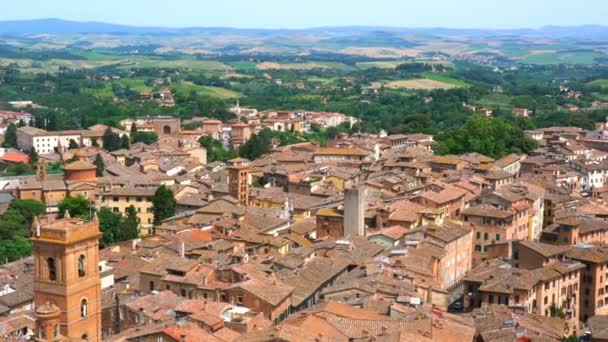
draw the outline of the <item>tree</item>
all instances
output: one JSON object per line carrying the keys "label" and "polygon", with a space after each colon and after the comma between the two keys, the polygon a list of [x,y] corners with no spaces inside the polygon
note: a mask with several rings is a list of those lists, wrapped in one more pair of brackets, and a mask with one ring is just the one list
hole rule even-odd
{"label": "tree", "polygon": [[32,251],[32,245],[28,238],[20,236],[16,236],[9,240],[4,240],[0,241],[0,262],[9,262],[14,261],[27,256],[31,255]]}
{"label": "tree", "polygon": [[101,155],[98,153],[95,158],[94,163],[94,164],[96,167],[96,176],[99,177],[103,177],[105,169],[105,163]]}
{"label": "tree", "polygon": [[116,236],[120,227],[121,223],[121,214],[112,212],[113,211],[105,207],[100,209],[98,213],[99,223],[99,228],[103,235],[100,242],[102,247],[112,244],[116,242]]}
{"label": "tree", "polygon": [[240,147],[239,152],[240,156],[247,159],[254,160],[265,154],[270,153],[270,148],[272,137],[272,132],[269,128],[265,128],[257,135],[253,134],[247,142]]}
{"label": "tree", "polygon": [[126,215],[123,220],[118,237],[117,238],[117,242],[130,240],[138,237],[139,235],[138,227],[139,225],[137,214],[135,207],[132,205],[126,209]]}
{"label": "tree", "polygon": [[500,158],[507,154],[512,152],[519,153],[527,153],[534,149],[536,144],[531,138],[527,137],[523,131],[519,127],[514,126],[510,123],[498,118],[488,118],[477,115],[473,115],[468,120],[464,126],[459,128],[449,128],[437,137],[438,142],[435,147],[438,154],[459,154],[472,152],[476,152],[494,158]]}
{"label": "tree", "polygon": [[121,144],[121,140],[117,133],[113,132],[109,126],[104,133],[103,137],[102,138],[103,147],[109,151],[115,151],[119,149],[120,149]]}
{"label": "tree", "polygon": [[28,152],[29,162],[30,165],[35,165],[37,162],[38,164],[38,155],[35,149],[35,148],[32,147]]}
{"label": "tree", "polygon": [[7,126],[7,128],[5,134],[5,144],[10,147],[16,147],[17,145],[17,128],[15,124],[11,123]]}
{"label": "tree", "polygon": [[91,143],[92,146],[95,147],[99,147],[99,145],[97,139],[98,138],[92,138]]}
{"label": "tree", "polygon": [[79,144],[75,141],[76,140],[70,139],[68,148],[71,149],[78,149],[80,148]]}
{"label": "tree", "polygon": [[230,150],[226,150],[219,141],[214,139],[211,136],[205,135],[199,138],[199,144],[207,150],[207,162],[210,163],[217,161],[225,161],[237,157],[236,151]]}
{"label": "tree", "polygon": [[76,217],[86,219],[91,219],[91,216],[94,209],[90,200],[82,195],[77,195],[79,196],[73,197],[69,196],[59,203],[58,208],[60,213],[59,214],[60,217],[64,217],[66,211],[69,211],[71,217]]}
{"label": "tree", "polygon": [[134,143],[138,143],[140,142],[148,145],[154,143],[158,141],[158,136],[156,132],[149,132],[137,131],[131,135],[132,141]]}
{"label": "tree", "polygon": [[325,132],[329,139],[332,140],[336,138],[339,132],[337,127],[335,127],[331,126],[333,127],[328,127]]}
{"label": "tree", "polygon": [[26,220],[30,225],[35,216],[42,215],[45,211],[45,206],[42,202],[32,199],[16,199],[10,203],[9,208],[18,211]]}
{"label": "tree", "polygon": [[129,149],[130,145],[130,141],[128,136],[125,134],[124,133],[121,137],[121,148],[124,149]]}
{"label": "tree", "polygon": [[157,224],[163,220],[170,217],[175,216],[176,202],[173,191],[164,185],[161,185],[156,191],[152,198],[154,218],[154,223]]}

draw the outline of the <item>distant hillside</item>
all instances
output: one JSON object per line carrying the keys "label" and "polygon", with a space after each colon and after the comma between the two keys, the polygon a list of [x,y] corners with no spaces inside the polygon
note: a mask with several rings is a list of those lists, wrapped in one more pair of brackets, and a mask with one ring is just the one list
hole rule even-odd
{"label": "distant hillside", "polygon": [[333,35],[338,36],[345,36],[362,34],[369,35],[381,32],[443,36],[457,35],[466,36],[498,36],[511,35],[523,37],[547,37],[608,38],[608,26],[593,25],[570,27],[549,26],[538,29],[511,29],[501,30],[442,28],[410,28],[388,27],[361,27],[357,26],[337,27],[323,27],[293,30],[281,29],[245,29],[213,27],[168,28],[164,27],[143,27],[95,22],[81,22],[58,19],[38,19],[34,20],[8,21],[0,21],[0,35],[51,34],[62,35],[96,33],[124,35],[125,34],[216,34],[237,33],[247,35],[278,35],[290,32]]}

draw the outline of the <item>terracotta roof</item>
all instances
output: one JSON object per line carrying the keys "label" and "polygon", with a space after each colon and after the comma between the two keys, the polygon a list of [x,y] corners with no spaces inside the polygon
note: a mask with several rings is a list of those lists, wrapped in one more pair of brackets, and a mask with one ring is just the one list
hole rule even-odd
{"label": "terracotta roof", "polygon": [[64,170],[71,170],[75,171],[80,170],[89,170],[96,169],[95,165],[83,160],[79,160],[68,164],[64,166]]}
{"label": "terracotta roof", "polygon": [[349,155],[366,156],[369,154],[368,153],[362,150],[354,148],[355,149],[347,148],[318,148],[314,151],[314,155]]}
{"label": "terracotta roof", "polygon": [[568,248],[565,246],[550,244],[539,242],[534,242],[526,240],[519,241],[520,246],[523,246],[532,250],[544,256],[545,257],[549,257],[562,254],[566,252]]}
{"label": "terracotta roof", "polygon": [[29,161],[29,156],[25,154],[21,153],[13,152],[6,152],[0,159],[3,161],[11,163],[28,163]]}

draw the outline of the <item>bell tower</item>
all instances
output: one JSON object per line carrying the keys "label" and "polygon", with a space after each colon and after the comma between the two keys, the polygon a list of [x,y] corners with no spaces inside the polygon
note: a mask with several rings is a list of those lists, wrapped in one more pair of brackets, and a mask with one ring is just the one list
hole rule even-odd
{"label": "bell tower", "polygon": [[98,241],[101,236],[97,215],[90,221],[73,218],[66,212],[63,219],[55,220],[42,220],[34,219],[31,230],[35,268],[34,281],[34,297],[37,319],[37,341],[58,341],[58,335],[70,339],[83,339],[96,342],[101,341],[101,288],[98,264]]}

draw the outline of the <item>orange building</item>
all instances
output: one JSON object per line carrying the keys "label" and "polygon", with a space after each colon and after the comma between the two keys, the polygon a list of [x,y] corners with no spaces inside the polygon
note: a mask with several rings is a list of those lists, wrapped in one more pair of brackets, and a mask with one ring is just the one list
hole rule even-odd
{"label": "orange building", "polygon": [[98,240],[101,236],[97,215],[90,221],[70,218],[67,211],[65,217],[59,220],[42,222],[35,219],[32,225],[32,236],[35,271],[34,278],[34,299],[37,317],[37,341],[58,341],[62,336],[72,339],[85,339],[89,341],[101,341],[101,285],[98,265],[99,255],[99,245]]}
{"label": "orange building", "polygon": [[75,161],[69,164],[65,165],[64,169],[65,177],[65,181],[87,181],[96,179],[96,166],[88,162],[84,159],[84,155],[81,150],[77,150],[74,154]]}
{"label": "orange building", "polygon": [[228,161],[228,167],[229,175],[228,180],[229,184],[229,194],[240,202],[240,205],[247,206],[249,202],[249,173],[250,169],[248,160],[241,158],[237,158],[232,160]]}

